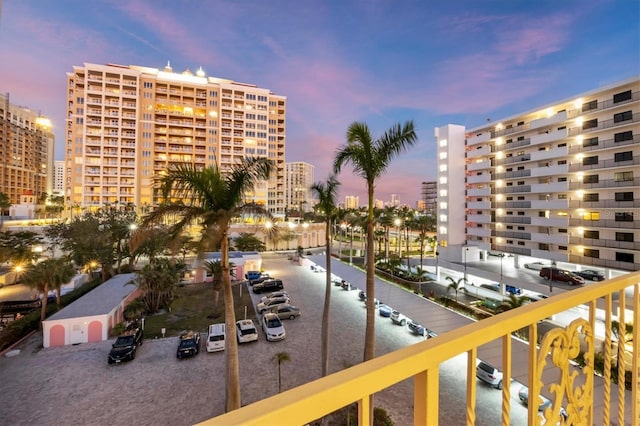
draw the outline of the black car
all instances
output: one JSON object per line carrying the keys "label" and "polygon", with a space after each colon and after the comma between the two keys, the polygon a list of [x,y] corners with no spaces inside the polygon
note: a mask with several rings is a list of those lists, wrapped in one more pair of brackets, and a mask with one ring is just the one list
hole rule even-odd
{"label": "black car", "polygon": [[276,279],[270,279],[253,285],[253,293],[259,293],[275,291],[283,289],[283,284],[282,280]]}
{"label": "black car", "polygon": [[604,275],[600,272],[595,270],[590,270],[586,269],[588,270],[577,271],[573,272],[574,274],[583,278],[586,279],[593,281],[601,281],[605,280],[605,279]]}
{"label": "black car", "polygon": [[135,359],[137,348],[143,344],[143,330],[138,327],[131,327],[125,331],[122,335],[118,336],[116,340],[112,345],[112,349],[108,355],[108,364],[119,363],[123,361]]}
{"label": "black car", "polygon": [[190,331],[181,333],[179,340],[179,345],[177,351],[177,358],[180,359],[187,357],[191,357],[197,355],[200,349],[200,333],[193,331]]}
{"label": "black car", "polygon": [[264,273],[256,277],[250,278],[248,280],[249,285],[253,286],[253,285],[261,283],[267,280],[270,280],[274,278],[269,275],[270,274]]}

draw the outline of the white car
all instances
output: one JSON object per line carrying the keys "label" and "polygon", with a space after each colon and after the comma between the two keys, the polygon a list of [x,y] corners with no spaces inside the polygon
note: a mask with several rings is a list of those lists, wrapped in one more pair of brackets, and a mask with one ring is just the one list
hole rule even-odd
{"label": "white car", "polygon": [[257,329],[251,319],[244,319],[236,322],[236,330],[238,343],[245,343],[255,341],[257,341],[258,337]]}
{"label": "white car", "polygon": [[270,293],[266,296],[264,296],[261,298],[261,302],[264,302],[269,299],[280,297],[289,297],[288,293],[285,291],[276,291]]}
{"label": "white car", "polygon": [[261,321],[262,327],[268,341],[275,341],[282,340],[286,337],[286,333],[282,322],[278,316],[279,315],[269,312],[264,314]]}
{"label": "white car", "polygon": [[411,319],[410,319],[403,314],[396,310],[393,310],[390,317],[393,323],[398,325],[405,326],[410,322],[411,322]]}
{"label": "white car", "polygon": [[524,266],[527,269],[539,271],[544,267],[548,267],[551,265],[540,262],[532,262],[530,263],[525,263]]}
{"label": "white car", "polygon": [[262,314],[267,311],[272,307],[279,304],[290,303],[290,298],[287,296],[281,296],[277,297],[265,300],[265,301],[258,304],[256,308],[258,313]]}

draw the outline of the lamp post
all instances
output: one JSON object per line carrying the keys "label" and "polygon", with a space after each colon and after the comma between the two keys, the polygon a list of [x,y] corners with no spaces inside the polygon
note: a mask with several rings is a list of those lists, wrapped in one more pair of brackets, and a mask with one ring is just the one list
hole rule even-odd
{"label": "lamp post", "polygon": [[264,227],[265,229],[265,251],[269,250],[268,249],[268,244],[269,234],[273,225],[273,223],[272,222],[267,220],[265,223]]}
{"label": "lamp post", "polygon": [[500,285],[501,293],[504,294],[505,292],[503,280],[503,259],[505,255],[504,253],[501,253],[500,258]]}
{"label": "lamp post", "polygon": [[436,262],[436,281],[439,280],[439,269],[438,264],[439,252],[437,251],[435,252]]}
{"label": "lamp post", "polygon": [[400,233],[400,227],[401,221],[399,218],[397,218],[393,221],[397,228],[396,239],[398,253],[399,258],[401,256],[401,252]]}
{"label": "lamp post", "polygon": [[464,247],[464,281],[466,285],[467,279],[467,257],[468,247]]}
{"label": "lamp post", "polygon": [[22,265],[16,265],[14,268],[14,278],[13,283],[14,285],[17,284],[19,276],[23,270],[23,269]]}

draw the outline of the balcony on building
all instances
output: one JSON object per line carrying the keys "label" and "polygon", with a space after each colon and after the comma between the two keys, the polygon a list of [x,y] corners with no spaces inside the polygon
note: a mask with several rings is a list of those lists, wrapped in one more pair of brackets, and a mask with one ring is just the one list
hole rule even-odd
{"label": "balcony on building", "polygon": [[488,131],[484,131],[476,134],[475,136],[469,137],[466,140],[466,145],[469,146],[478,145],[476,144],[484,143],[490,140],[491,138],[491,133]]}

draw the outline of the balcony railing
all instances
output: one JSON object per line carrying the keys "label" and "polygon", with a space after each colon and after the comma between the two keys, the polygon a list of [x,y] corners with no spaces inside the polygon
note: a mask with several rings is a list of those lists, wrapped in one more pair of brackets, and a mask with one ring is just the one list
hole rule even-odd
{"label": "balcony railing", "polygon": [[[464,407],[467,424],[476,424],[476,381],[475,372],[478,355],[489,348],[495,354],[501,354],[504,383],[515,377],[528,386],[530,395],[539,395],[543,390],[554,395],[551,407],[541,412],[546,424],[640,424],[640,273],[636,272],[570,291],[462,327],[319,379],[206,421],[202,425],[234,425],[307,424],[353,403],[358,403],[358,425],[370,425],[370,397],[404,380],[413,379],[413,393],[405,396],[413,401],[413,425],[437,425],[442,421],[439,404],[440,384],[439,370],[443,363],[462,354],[466,356],[466,391],[466,400],[460,400],[460,408]],[[538,323],[578,306],[584,313],[563,328],[554,328],[538,336]],[[495,407],[503,425],[511,424],[512,397],[509,385],[502,388],[501,407]],[[511,336],[518,330],[527,330],[529,341],[541,343],[517,350],[522,344]],[[529,403],[526,423],[533,425],[541,424],[537,404]],[[604,366],[602,377],[594,375],[596,354]],[[526,361],[527,372],[512,369],[512,363]],[[578,370],[572,363],[581,353],[585,366]],[[562,405],[569,416],[566,422],[560,422],[559,411]],[[621,325],[616,329],[617,342],[612,332],[614,319]],[[634,326],[630,334],[625,333],[625,323]],[[625,388],[625,366],[630,376]],[[620,378],[617,384],[612,379],[612,372]],[[633,295],[627,304],[628,291]]]}

